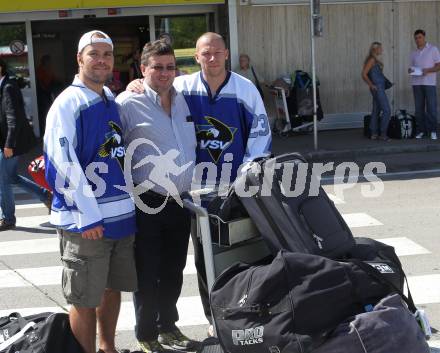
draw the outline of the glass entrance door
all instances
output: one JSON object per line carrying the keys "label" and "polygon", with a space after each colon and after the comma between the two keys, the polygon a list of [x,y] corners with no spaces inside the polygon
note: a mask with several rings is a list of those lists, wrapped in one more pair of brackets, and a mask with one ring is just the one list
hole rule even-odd
{"label": "glass entrance door", "polygon": [[195,49],[196,42],[199,36],[208,31],[213,31],[214,27],[213,14],[202,14],[200,15],[166,16],[155,16],[155,24],[156,38],[158,39],[164,36],[170,39],[175,52],[177,62],[177,66],[180,72],[188,74],[199,70],[199,66],[194,59]]}
{"label": "glass entrance door", "polygon": [[17,82],[22,91],[25,104],[25,108],[28,119],[32,121],[31,104],[31,89],[28,56],[28,49],[26,41],[26,30],[25,23],[15,23],[11,24],[0,24],[0,58],[4,60],[7,64],[10,77],[17,80]]}

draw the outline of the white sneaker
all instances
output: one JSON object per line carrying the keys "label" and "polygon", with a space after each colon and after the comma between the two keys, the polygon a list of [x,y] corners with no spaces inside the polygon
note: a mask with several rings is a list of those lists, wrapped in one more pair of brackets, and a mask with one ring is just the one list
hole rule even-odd
{"label": "white sneaker", "polygon": [[431,132],[431,140],[437,140],[437,133],[435,132]]}
{"label": "white sneaker", "polygon": [[420,139],[423,138],[424,134],[425,133],[422,132],[418,133],[415,137],[416,139]]}

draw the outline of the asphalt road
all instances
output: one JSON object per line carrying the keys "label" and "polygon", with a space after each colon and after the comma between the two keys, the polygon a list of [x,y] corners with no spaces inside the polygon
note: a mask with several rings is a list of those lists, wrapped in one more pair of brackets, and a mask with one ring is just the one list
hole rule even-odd
{"label": "asphalt road", "polygon": [[[431,342],[434,352],[440,352],[440,303],[440,202],[440,168],[437,153],[413,160],[416,156],[380,156],[391,175],[383,177],[383,193],[374,197],[367,197],[365,188],[371,187],[370,183],[362,182],[352,185],[341,185],[342,180],[333,181],[329,174],[324,178],[326,191],[333,197],[339,210],[346,218],[355,236],[365,236],[377,239],[383,239],[396,245],[406,273],[410,280],[411,289],[420,307],[425,309],[436,332]],[[48,219],[47,212],[43,206],[22,191],[16,190],[20,205],[17,213],[19,225],[15,231],[0,232],[0,317],[12,311],[31,312],[38,312],[46,308],[61,310],[66,304],[61,293],[58,268],[61,264],[59,259],[55,231],[46,223]],[[182,331],[191,337],[200,340],[206,336],[207,324],[202,315],[198,294],[195,271],[192,267],[192,248],[190,243],[189,256],[179,308]],[[119,347],[133,349],[137,348],[132,329],[133,321],[130,294],[124,294],[120,325],[118,329],[117,342]],[[379,159],[369,157],[364,160],[358,161],[360,165]],[[343,161],[335,161],[336,165]]]}

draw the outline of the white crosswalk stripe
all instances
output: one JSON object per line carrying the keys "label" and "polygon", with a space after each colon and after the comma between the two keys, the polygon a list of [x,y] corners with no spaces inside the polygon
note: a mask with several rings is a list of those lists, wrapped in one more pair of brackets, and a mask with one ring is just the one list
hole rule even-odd
{"label": "white crosswalk stripe", "polygon": [[41,216],[21,217],[17,218],[17,222],[16,223],[17,227],[30,228],[34,228],[38,229],[45,228],[54,228],[49,222],[49,215],[43,215]]}
{"label": "white crosswalk stripe", "polygon": [[345,201],[339,198],[333,194],[329,193],[327,193],[327,194],[331,201],[333,201],[335,205],[338,205],[345,204]]}
{"label": "white crosswalk stripe", "polygon": [[382,242],[386,244],[394,247],[398,256],[419,255],[424,254],[428,254],[431,252],[426,249],[413,241],[405,237],[396,237],[392,238],[384,238],[378,239]]}
{"label": "white crosswalk stripe", "polygon": [[[36,286],[59,286],[61,282],[61,276],[62,266],[53,266],[51,267],[44,267],[28,268],[12,270],[0,270],[0,289],[7,288],[14,288]],[[440,303],[440,275],[425,275],[421,276],[415,276],[407,277],[415,303],[417,304]],[[196,270],[193,264],[194,259],[192,255],[188,255],[188,264],[184,271],[184,275],[196,274]]]}
{"label": "white crosswalk stripe", "polygon": [[433,340],[428,342],[431,348],[440,348],[440,340]]}
{"label": "white crosswalk stripe", "polygon": [[53,238],[36,239],[16,241],[9,241],[1,242],[0,252],[0,256],[11,256],[42,253],[59,252],[59,240],[55,237],[51,237]]}
{"label": "white crosswalk stripe", "polygon": [[440,303],[440,274],[435,275],[414,276],[408,277],[409,286],[413,297],[416,304]]}
{"label": "white crosswalk stripe", "polygon": [[382,223],[377,220],[369,215],[365,213],[351,213],[347,214],[342,214],[342,216],[350,228],[365,227],[382,225]]}
{"label": "white crosswalk stripe", "polygon": [[[57,294],[61,299],[61,275],[62,269],[59,257],[59,244],[58,237],[53,234],[53,229],[48,223],[49,215],[25,215],[28,210],[44,209],[45,207],[39,200],[31,199],[18,201],[17,210],[22,214],[17,219],[17,226],[26,229],[38,229],[39,233],[32,239],[9,238],[5,241],[0,240],[0,295],[13,296],[21,290],[37,287],[49,295]],[[440,304],[440,274],[426,273],[425,274],[408,276],[409,285],[416,304],[426,306]],[[200,300],[196,294],[197,288],[191,288],[192,292],[181,297],[177,303],[180,321],[176,324],[180,327],[199,327],[205,332],[207,323]],[[428,248],[405,236],[397,237],[388,237],[385,235],[377,239],[394,247],[398,256],[402,258],[415,259],[419,256],[428,256],[432,253]],[[7,308],[1,306],[0,317],[7,315],[13,311],[18,311],[23,315],[27,315],[47,311],[62,311],[68,307],[55,306],[55,302],[48,300],[38,305],[24,300],[20,304]],[[342,215],[350,228],[371,227],[381,227],[386,220],[377,219],[366,213],[358,212],[356,213],[343,213]],[[129,334],[133,331],[135,320],[133,304],[131,300],[122,302],[117,331]],[[192,280],[195,286],[196,270],[194,264],[194,255],[187,254],[187,265],[184,271],[184,281]],[[11,260],[20,257],[27,259],[22,266],[16,265],[11,269],[3,265],[8,264]],[[39,255],[51,260],[42,265],[32,260],[32,255]],[[330,193],[329,198],[337,205],[345,205],[345,201],[339,199]],[[440,348],[440,340],[429,341],[431,347]],[[14,188],[16,193],[23,193],[23,189]]]}
{"label": "white crosswalk stripe", "polygon": [[[180,327],[201,325],[205,325],[208,323],[205,317],[201,303],[200,298],[196,296],[190,297],[182,297],[178,299],[177,307],[179,312],[180,320],[176,323]],[[122,302],[118,323],[117,330],[120,331],[132,330],[135,323],[134,308],[132,302]],[[66,308],[68,311],[69,307],[67,304],[64,308],[58,307],[34,307],[14,308],[13,311],[17,311],[23,316],[35,314],[42,312],[63,312]],[[0,310],[0,317],[5,316],[11,313],[11,310]]]}
{"label": "white crosswalk stripe", "polygon": [[16,205],[16,210],[24,210],[31,209],[46,208],[46,206],[42,203],[39,201],[37,199],[35,203],[24,203],[18,204],[18,201]]}
{"label": "white crosswalk stripe", "polygon": [[[61,280],[62,270],[62,266],[49,266],[45,267],[24,268],[13,270],[0,270],[0,289],[5,288],[27,287],[32,285],[39,286],[59,285]],[[187,255],[187,264],[184,270],[184,275],[196,274],[196,269],[194,263],[194,255]]]}

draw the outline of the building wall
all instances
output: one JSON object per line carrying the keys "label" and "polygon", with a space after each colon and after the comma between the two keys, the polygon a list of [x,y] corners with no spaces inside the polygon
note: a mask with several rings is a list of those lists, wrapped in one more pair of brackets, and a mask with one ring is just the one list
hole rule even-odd
{"label": "building wall", "polygon": [[[321,84],[320,91],[322,103],[326,114],[347,114],[365,112],[371,110],[371,97],[366,85],[361,78],[362,66],[371,41],[381,41],[384,49],[384,73],[395,85],[389,92],[390,103],[394,101],[394,109],[401,108],[413,109],[412,93],[407,72],[410,51],[414,49],[413,33],[416,28],[424,28],[427,33],[427,40],[440,47],[440,1],[418,1],[347,4],[321,4],[321,13],[324,19],[324,35],[315,41],[317,74]],[[311,72],[309,6],[300,5],[259,7],[255,6],[238,5],[237,13],[238,19],[239,51],[250,55],[253,64],[269,83],[284,74],[300,69]]]}

